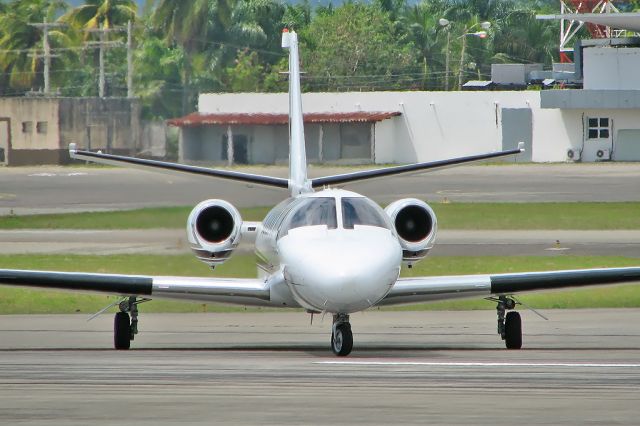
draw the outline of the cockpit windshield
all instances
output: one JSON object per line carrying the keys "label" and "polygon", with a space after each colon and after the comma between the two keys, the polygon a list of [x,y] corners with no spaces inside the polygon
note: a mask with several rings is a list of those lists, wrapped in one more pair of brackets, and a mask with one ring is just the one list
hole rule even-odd
{"label": "cockpit windshield", "polygon": [[385,213],[379,206],[369,199],[361,197],[345,197],[341,199],[342,201],[342,211],[343,225],[344,229],[354,229],[354,225],[374,226],[389,229],[389,225],[385,217]]}
{"label": "cockpit windshield", "polygon": [[319,197],[317,198],[310,198],[302,199],[300,203],[294,208],[293,212],[285,222],[281,228],[279,233],[279,237],[286,235],[289,230],[300,227],[309,226],[326,225],[328,229],[336,229],[337,225],[336,202],[334,197]]}

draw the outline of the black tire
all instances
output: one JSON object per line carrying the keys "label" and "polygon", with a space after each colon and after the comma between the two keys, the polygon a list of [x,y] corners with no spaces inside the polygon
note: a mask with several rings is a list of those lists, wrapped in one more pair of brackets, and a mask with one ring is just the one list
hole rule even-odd
{"label": "black tire", "polygon": [[351,328],[349,323],[345,323],[337,325],[335,335],[332,332],[331,341],[331,345],[333,353],[337,356],[346,356],[350,354],[352,350],[353,346],[353,338]]}
{"label": "black tire", "polygon": [[522,346],[522,333],[521,318],[519,312],[512,311],[507,313],[505,320],[505,343],[507,349],[520,349]]}
{"label": "black tire", "polygon": [[114,325],[114,345],[115,349],[120,350],[126,350],[130,349],[131,332],[130,318],[128,312],[119,312],[115,314]]}

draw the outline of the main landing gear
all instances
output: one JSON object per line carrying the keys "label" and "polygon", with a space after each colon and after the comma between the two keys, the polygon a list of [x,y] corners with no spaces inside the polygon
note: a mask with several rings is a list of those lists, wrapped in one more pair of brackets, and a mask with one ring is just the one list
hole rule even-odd
{"label": "main landing gear", "polygon": [[349,320],[349,315],[345,314],[335,314],[333,317],[333,321],[331,341],[331,345],[333,353],[338,356],[346,356],[351,353],[353,346],[353,337]]}
{"label": "main landing gear", "polygon": [[120,302],[119,306],[120,312],[116,313],[114,320],[114,347],[118,350],[126,350],[130,349],[130,344],[138,332],[138,305],[149,300],[150,299],[141,299],[139,300],[135,297],[130,297]]}
{"label": "main landing gear", "polygon": [[498,333],[504,341],[507,349],[520,349],[522,346],[522,331],[521,318],[519,312],[513,311],[506,313],[506,311],[514,309],[517,303],[515,300],[506,296],[501,296],[495,300],[495,298],[489,299],[497,302],[498,329]]}

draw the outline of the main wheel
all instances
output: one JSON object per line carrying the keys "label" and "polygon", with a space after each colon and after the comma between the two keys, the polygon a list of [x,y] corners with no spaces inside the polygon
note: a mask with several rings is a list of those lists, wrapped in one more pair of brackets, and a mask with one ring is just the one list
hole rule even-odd
{"label": "main wheel", "polygon": [[353,346],[353,338],[351,328],[349,323],[342,323],[336,326],[335,333],[332,333],[331,342],[332,350],[335,355],[340,356],[345,356],[350,354],[352,350]]}
{"label": "main wheel", "polygon": [[522,335],[521,318],[519,312],[512,311],[507,313],[505,320],[505,343],[507,349],[520,349],[522,346]]}
{"label": "main wheel", "polygon": [[120,350],[126,350],[130,349],[131,332],[130,318],[128,312],[119,312],[115,314],[114,325],[114,345],[115,349]]}

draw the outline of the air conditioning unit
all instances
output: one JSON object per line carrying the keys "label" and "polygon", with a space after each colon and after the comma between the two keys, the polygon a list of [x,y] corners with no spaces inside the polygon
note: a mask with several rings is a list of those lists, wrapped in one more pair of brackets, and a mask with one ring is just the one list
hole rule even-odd
{"label": "air conditioning unit", "polygon": [[579,148],[571,148],[567,150],[567,156],[568,160],[573,161],[579,161],[581,160],[582,150]]}
{"label": "air conditioning unit", "polygon": [[599,149],[596,153],[596,161],[607,161],[611,159],[611,153],[610,149]]}

